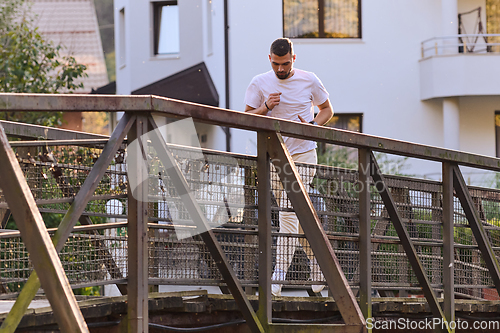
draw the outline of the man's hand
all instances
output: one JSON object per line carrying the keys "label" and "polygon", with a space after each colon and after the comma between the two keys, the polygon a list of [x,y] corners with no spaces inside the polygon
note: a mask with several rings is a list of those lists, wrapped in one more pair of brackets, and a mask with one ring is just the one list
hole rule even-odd
{"label": "man's hand", "polygon": [[298,116],[298,117],[302,123],[308,123],[304,118],[299,115]]}
{"label": "man's hand", "polygon": [[268,108],[271,110],[276,106],[279,105],[281,92],[277,92],[279,93],[271,93],[268,98],[266,102]]}
{"label": "man's hand", "polygon": [[[328,98],[323,104],[319,105],[318,104],[319,111],[320,110],[316,117],[312,120],[317,123],[317,125],[321,126],[329,122],[333,115],[333,110],[330,102]],[[298,117],[302,123],[309,123],[304,118],[299,115],[298,116]]]}
{"label": "man's hand", "polygon": [[[262,105],[257,108],[254,108],[248,105],[245,106],[245,112],[249,112],[249,113],[261,115],[265,115],[276,106],[279,105],[281,92],[277,92],[279,93],[273,93],[269,95],[267,100]],[[267,103],[267,108],[266,106]]]}

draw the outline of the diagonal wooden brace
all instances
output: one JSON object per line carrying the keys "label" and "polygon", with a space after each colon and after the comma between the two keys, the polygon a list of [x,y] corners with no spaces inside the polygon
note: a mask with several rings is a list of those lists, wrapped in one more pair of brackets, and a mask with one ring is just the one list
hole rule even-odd
{"label": "diagonal wooden brace", "polygon": [[[264,332],[263,328],[232,268],[208,223],[204,214],[193,195],[185,178],[178,166],[173,156],[170,152],[163,138],[154,130],[149,132],[149,136],[152,145],[158,154],[160,159],[177,191],[181,197],[186,208],[197,229],[216,263],[219,270],[252,332]],[[152,117],[149,117],[153,130],[158,128]]]}
{"label": "diagonal wooden brace", "polygon": [[354,296],[337,258],[318,217],[311,201],[293,161],[282,139],[281,134],[273,132],[268,133],[267,149],[272,161],[275,166],[288,196],[294,208],[297,216],[319,264],[321,268],[344,321],[348,325],[367,325],[360,308]]}
{"label": "diagonal wooden brace", "polygon": [[0,171],[0,186],[13,215],[32,262],[36,271],[40,273],[40,280],[54,313],[61,330],[65,332],[88,332],[88,328],[74,296],[55,248],[51,240],[35,201],[14,153],[9,145],[7,137],[2,127],[0,126]]}
{"label": "diagonal wooden brace", "polygon": [[488,238],[487,233],[482,224],[477,210],[461,173],[457,165],[452,165],[453,173],[453,182],[456,193],[460,201],[465,214],[469,222],[470,227],[476,240],[482,256],[489,271],[498,293],[500,294],[500,267],[494,252]]}
{"label": "diagonal wooden brace", "polygon": [[[104,148],[102,152],[75,198],[70,208],[63,218],[52,240],[56,247],[57,252],[61,251],[74,226],[80,217],[112,160],[116,152],[120,147],[124,139],[135,120],[135,117],[125,113]],[[16,300],[14,305],[0,328],[1,333],[14,333],[28,307],[40,287],[40,282],[36,273],[33,272],[24,286]]]}
{"label": "diagonal wooden brace", "polygon": [[[404,248],[408,259],[421,286],[424,294],[432,312],[435,318],[440,318],[444,323],[446,320],[445,314],[441,308],[420,260],[417,252],[411,240],[407,230],[398,211],[394,200],[386,185],[385,178],[382,174],[374,155],[371,152],[370,157],[370,173],[375,184],[377,190],[381,196],[387,211]],[[439,330],[437,331],[449,332],[449,330]],[[369,186],[369,184],[365,184],[365,186]]]}

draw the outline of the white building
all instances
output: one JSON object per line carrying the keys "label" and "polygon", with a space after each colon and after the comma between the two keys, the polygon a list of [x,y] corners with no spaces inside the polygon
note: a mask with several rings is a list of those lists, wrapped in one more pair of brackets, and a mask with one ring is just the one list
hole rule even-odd
{"label": "white building", "polygon": [[[289,0],[279,1],[195,0],[157,1],[115,0],[115,35],[117,55],[117,94],[150,93],[215,105],[236,110],[243,110],[245,89],[253,76],[270,69],[268,56],[270,43],[278,37],[292,37],[297,55],[296,67],[316,73],[330,93],[332,104],[338,117],[336,124],[346,128],[350,120],[354,130],[395,139],[495,156],[500,153],[500,116],[495,116],[500,110],[500,47],[491,44],[500,41],[500,37],[487,36],[487,46],[484,37],[441,38],[459,33],[459,14],[482,8],[461,16],[461,33],[482,32],[477,30],[479,19],[483,27],[482,34],[500,33],[500,2],[496,0],[414,0],[406,1],[384,0],[371,1],[351,0]],[[234,152],[256,154],[256,134],[232,129],[229,147]],[[224,130],[214,126],[198,126],[202,146],[223,150],[227,148]],[[411,160],[409,173],[439,180],[441,167],[438,163],[425,163]],[[492,11],[496,3],[497,13]]]}

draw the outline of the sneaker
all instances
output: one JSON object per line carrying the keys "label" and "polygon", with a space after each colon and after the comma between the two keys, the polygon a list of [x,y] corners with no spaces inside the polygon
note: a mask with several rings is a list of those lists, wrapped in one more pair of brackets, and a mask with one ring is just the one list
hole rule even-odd
{"label": "sneaker", "polygon": [[[324,276],[315,258],[314,257],[311,267],[311,280],[314,281],[325,281]],[[325,285],[321,284],[322,285],[312,285],[311,287],[313,292],[315,293],[319,293],[324,289]]]}
{"label": "sneaker", "polygon": [[[286,274],[284,271],[278,268],[273,272],[273,274],[270,280],[277,281],[281,281],[285,280]],[[272,284],[271,287],[271,292],[273,296],[281,296],[281,292],[282,286],[281,284]]]}
{"label": "sneaker", "polygon": [[277,297],[281,296],[281,291],[282,285],[278,284],[272,284],[271,287],[271,291],[272,295]]}
{"label": "sneaker", "polygon": [[312,285],[311,288],[312,286],[312,291],[315,293],[319,293],[324,289],[325,285]]}

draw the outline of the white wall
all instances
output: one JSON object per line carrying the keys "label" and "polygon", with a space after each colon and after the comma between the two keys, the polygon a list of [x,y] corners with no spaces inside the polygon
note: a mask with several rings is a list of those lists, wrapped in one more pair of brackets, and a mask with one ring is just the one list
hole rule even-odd
{"label": "white wall", "polygon": [[[360,112],[364,114],[363,129],[365,133],[436,146],[443,146],[443,124],[442,103],[439,98],[421,101],[420,75],[421,41],[442,35],[441,1],[429,0],[408,1],[394,0],[362,1],[362,39],[339,40],[329,39],[294,39],[297,58],[296,67],[316,73],[329,92],[335,112]],[[126,93],[205,60],[219,94],[221,106],[225,108],[223,0],[212,0],[213,53],[207,52],[207,0],[187,0],[179,1],[181,16],[181,51],[178,58],[152,57],[152,40],[143,37],[150,36],[149,27],[138,23],[151,18],[151,8],[144,5],[146,1],[115,0],[115,4],[126,3],[130,8],[126,13],[133,12],[137,20],[128,39],[135,44],[124,68],[131,67],[128,78],[125,70],[117,70],[118,86],[119,93]],[[270,43],[283,34],[282,1],[255,0],[251,1],[229,1],[230,109],[243,111],[244,107],[244,94],[250,80],[257,74],[270,70],[268,57]],[[494,154],[495,144],[490,132],[482,130],[483,126],[493,126],[493,108],[499,110],[497,97],[489,97],[486,101],[473,97],[460,99],[460,125],[461,133],[460,146],[465,150]],[[231,144],[233,152],[256,154],[256,135],[252,132],[233,130]],[[441,173],[440,165],[435,163],[412,162],[414,174]],[[457,0],[458,13],[484,5],[484,0]],[[471,111],[478,108],[482,110],[475,122],[470,122]],[[474,65],[464,64],[467,71],[474,71]],[[223,140],[217,137],[212,139],[219,145]],[[222,135],[222,130],[213,130],[216,136]],[[485,77],[485,84],[495,78]],[[478,136],[474,136],[477,131],[482,133]]]}
{"label": "white wall", "polygon": [[[203,58],[218,93],[219,97],[219,106],[225,108],[226,106],[225,67],[225,56],[224,49],[225,45],[224,32],[224,4],[223,0],[201,0],[202,4],[203,29],[203,35],[204,51]],[[210,125],[204,125],[208,136],[208,141],[205,148],[209,148],[226,151],[226,135],[221,127]],[[210,21],[207,15],[211,15],[211,23],[212,37],[208,35],[210,29],[207,26]],[[211,38],[212,49],[210,50],[208,46],[209,42],[209,38]],[[211,12],[209,10],[211,2]]]}
{"label": "white wall", "polygon": [[459,96],[496,95],[500,94],[500,80],[492,79],[500,77],[500,58],[497,54],[487,53],[481,53],[477,54],[473,53],[462,54],[458,54],[439,56],[424,59],[420,61],[420,86],[422,99],[428,99],[440,97]]}
{"label": "white wall", "polygon": [[[495,145],[495,111],[500,111],[500,96],[479,96],[475,97],[459,97],[460,117],[461,121],[460,126],[461,137],[460,138],[460,146],[462,151],[471,151],[481,155],[496,156]],[[478,169],[461,167],[462,172],[467,183],[483,186],[493,186],[494,173]]]}
{"label": "white wall", "polygon": [[201,0],[194,1],[178,1],[179,10],[180,50],[179,54],[159,55],[154,56],[153,43],[153,11],[151,1],[115,0],[115,14],[117,5],[125,6],[126,18],[126,32],[128,45],[127,50],[127,64],[121,68],[117,64],[117,93],[126,94],[192,66],[203,61],[202,7]]}
{"label": "white wall", "polygon": [[[226,147],[226,143],[225,134],[221,127],[200,123],[195,123],[196,130],[200,139],[200,147],[203,148],[215,149],[216,150],[225,151]],[[206,135],[207,141],[202,143],[201,139],[202,135]]]}
{"label": "white wall", "polygon": [[[225,106],[224,28],[224,15],[223,0],[197,0],[178,1],[179,11],[180,48],[179,54],[159,55],[154,55],[153,12],[153,1],[114,0],[115,12],[115,22],[119,22],[119,11],[125,7],[126,63],[122,65],[117,61],[117,94],[129,94],[133,91],[200,63],[204,60],[219,95],[220,106]],[[204,126],[203,130],[211,144],[211,148],[225,150],[225,135],[220,127],[212,126]],[[115,39],[117,43],[117,60],[121,56],[119,44],[121,31],[117,23],[115,31]],[[212,51],[209,53],[208,43],[210,36],[208,35],[210,19],[207,15],[211,15],[212,35]],[[209,12],[209,1],[213,10]]]}
{"label": "white wall", "polygon": [[460,140],[460,147],[465,151],[472,151],[478,154],[492,156],[496,156],[494,141],[495,143],[495,123],[494,119],[495,111],[500,111],[500,96],[491,97],[489,96],[480,96],[478,97],[463,97],[459,98],[460,116],[461,121],[460,128],[461,135]]}
{"label": "white wall", "polygon": [[[130,15],[131,11],[128,5],[129,1],[127,0],[114,0],[114,22],[117,22],[115,30],[114,29],[116,48],[115,46],[116,54],[116,78],[117,94],[128,94],[132,91],[130,86],[131,80],[129,69],[131,65],[129,53],[130,53],[130,46],[133,42],[129,37],[129,32],[130,28],[129,25],[132,17]],[[124,26],[121,25],[120,11],[124,8]],[[120,60],[123,56],[125,60]],[[121,37],[123,33],[125,37]],[[124,45],[120,44],[124,41]]]}
{"label": "white wall", "polygon": [[[205,0],[201,0],[203,7],[203,15],[204,60],[219,95],[219,107],[225,107],[226,94],[225,93],[225,71],[224,48],[224,5],[223,0]],[[208,38],[206,25],[207,23],[207,9],[209,1],[212,3],[212,52],[208,52],[207,43]]]}
{"label": "white wall", "polygon": [[[428,144],[440,145],[442,141],[442,117],[433,104],[420,102],[419,74],[420,42],[436,35],[441,31],[441,11],[440,3],[433,0],[409,1],[381,0],[379,1],[364,1],[362,9],[362,40],[309,40],[295,39],[294,43],[297,56],[296,67],[316,73],[330,93],[332,104],[336,112],[362,112],[364,116],[363,128],[365,133]],[[253,76],[270,69],[268,57],[270,44],[274,39],[282,36],[281,2],[255,1],[242,3],[236,8],[230,8],[231,26],[231,90],[232,108],[243,110],[243,104],[245,89]],[[258,21],[266,24],[258,24],[254,17],[259,17]],[[424,127],[427,133],[421,133]]]}
{"label": "white wall", "polygon": [[[216,87],[221,101],[225,101],[224,72],[223,0],[212,0],[212,10],[213,52],[208,53],[207,44],[208,4],[209,0],[198,0],[178,1],[179,10],[180,50],[179,54],[159,55],[153,55],[153,10],[151,1],[114,0],[115,21],[119,23],[119,10],[124,7],[126,16],[127,62],[125,66],[121,66],[117,60],[117,89],[119,94],[126,94],[188,68],[204,61],[207,65],[208,69]],[[115,28],[115,40],[119,41],[120,30]]]}

